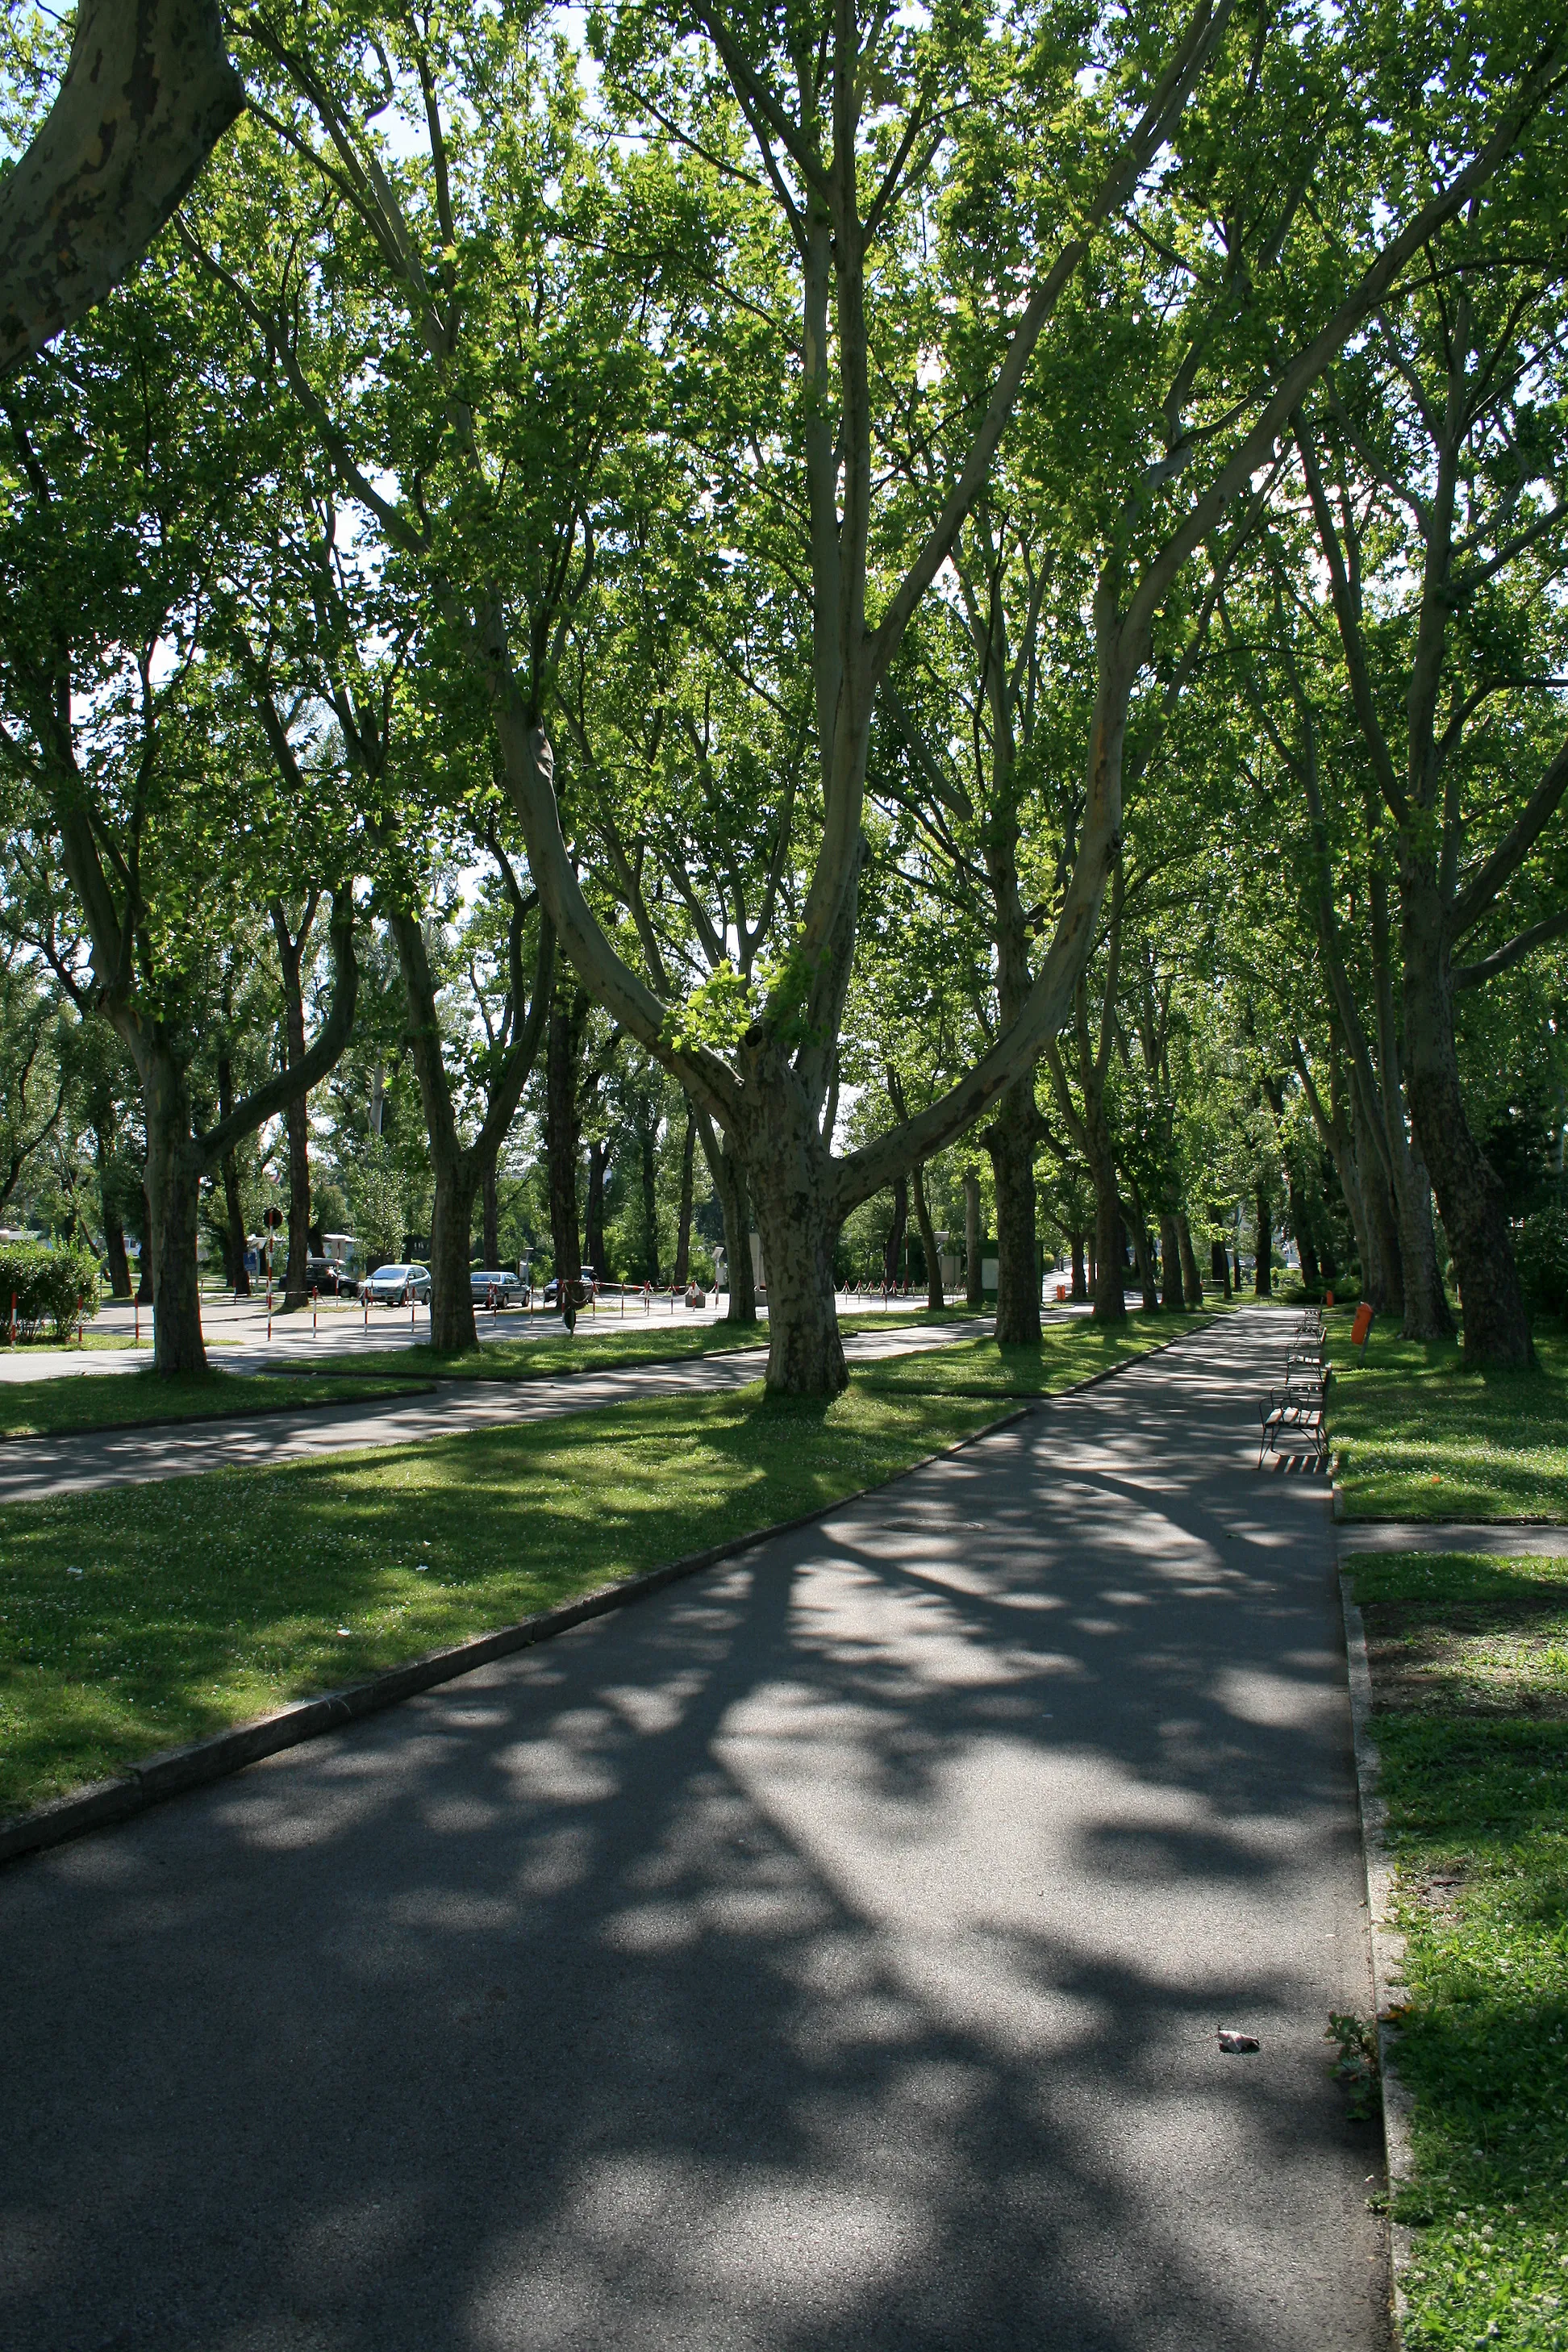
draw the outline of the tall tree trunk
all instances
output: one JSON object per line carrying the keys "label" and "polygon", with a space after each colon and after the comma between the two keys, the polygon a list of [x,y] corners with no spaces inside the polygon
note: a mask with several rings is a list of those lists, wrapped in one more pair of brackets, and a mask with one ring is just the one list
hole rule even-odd
{"label": "tall tree trunk", "polygon": [[1450,981],[1438,908],[1425,905],[1423,895],[1406,877],[1405,927],[1405,1038],[1411,1110],[1423,1158],[1435,1183],[1462,1302],[1464,1360],[1480,1365],[1523,1369],[1535,1363],[1529,1318],[1518,1276],[1502,1186],[1471,1133],[1465,1111],[1454,1042]]}
{"label": "tall tree trunk", "polygon": [[1071,1256],[1071,1298],[1074,1303],[1086,1303],[1089,1296],[1085,1271],[1085,1236],[1081,1231],[1074,1231],[1069,1235]]}
{"label": "tall tree trunk", "polygon": [[972,1170],[964,1175],[966,1267],[966,1303],[972,1309],[984,1306],[984,1291],[980,1223],[980,1191],[978,1176]]}
{"label": "tall tree trunk", "polygon": [[140,1251],[136,1302],[141,1305],[152,1305],[155,1294],[154,1272],[155,1239],[155,1223],[148,1184],[147,1168],[144,1161],[142,1185],[143,1213],[142,1244]]}
{"label": "tall tree trunk", "polygon": [[228,1259],[227,1276],[236,1297],[250,1297],[251,1286],[247,1262],[247,1243],[238,1175],[237,1151],[231,1150],[223,1155],[221,1168],[226,1209],[226,1252]]}
{"label": "tall tree trunk", "polygon": [[1179,1312],[1184,1306],[1184,1275],[1178,1225],[1174,1214],[1161,1214],[1160,1221],[1161,1269],[1163,1279],[1163,1303],[1167,1309]]}
{"label": "tall tree trunk", "polygon": [[1371,1263],[1363,1265],[1363,1297],[1378,1314],[1404,1319],[1405,1290],[1398,1224],[1385,1166],[1385,1154],[1360,1086],[1354,1083],[1353,1073],[1351,1092],[1352,1130],[1367,1226],[1366,1239],[1371,1246]]}
{"label": "tall tree trunk", "polygon": [[1202,1282],[1194,1249],[1188,1218],[1184,1213],[1178,1213],[1176,1223],[1184,1303],[1190,1308],[1201,1308],[1204,1304]]}
{"label": "tall tree trunk", "polygon": [[689,1247],[694,1200],[695,1116],[689,1107],[686,1118],[682,1150],[675,1263],[671,1278],[673,1287],[683,1290],[689,1281]]}
{"label": "tall tree trunk", "polygon": [[1255,1218],[1255,1265],[1254,1296],[1260,1298],[1270,1297],[1272,1294],[1272,1271],[1271,1266],[1273,1213],[1272,1200],[1267,1188],[1260,1184],[1255,1187],[1254,1200]]}
{"label": "tall tree trunk", "polygon": [[110,1149],[102,1125],[94,1125],[94,1143],[104,1235],[104,1250],[110,1276],[110,1294],[115,1300],[130,1300],[132,1292],[123,1226],[118,1208],[114,1203]]}
{"label": "tall tree trunk", "polygon": [[1223,1297],[1228,1300],[1232,1295],[1230,1262],[1225,1241],[1216,1236],[1211,1242],[1211,1278],[1221,1286]]}
{"label": "tall tree trunk", "polygon": [[[221,1169],[225,1202],[225,1247],[226,1278],[236,1298],[250,1297],[250,1280],[247,1263],[247,1243],[239,1183],[237,1151],[233,1148],[222,1155]],[[226,1121],[234,1107],[231,1059],[226,1051],[217,1057],[217,1074],[220,1119]],[[227,982],[226,978],[225,1010],[227,1013]]]}
{"label": "tall tree trunk", "polygon": [[900,1267],[909,1213],[909,1195],[907,1177],[901,1174],[893,1181],[893,1214],[883,1249],[883,1284],[886,1288],[895,1288],[900,1278]]}
{"label": "tall tree trunk", "polygon": [[[299,1307],[307,1303],[310,1205],[308,1098],[303,1092],[289,1098],[286,1109],[289,1179],[289,1241],[285,1279],[284,1307]],[[303,957],[319,900],[314,890],[307,897],[298,935],[292,934],[281,898],[271,901],[270,915],[279,956],[284,1006],[285,1067],[291,1071],[302,1063],[306,1055],[302,983]]]}
{"label": "tall tree trunk", "polygon": [[750,1248],[751,1204],[743,1165],[728,1139],[721,1139],[706,1114],[698,1113],[699,1132],[723,1219],[725,1260],[729,1284],[727,1322],[750,1326],[758,1320]]}
{"label": "tall tree trunk", "polygon": [[761,1240],[768,1290],[768,1389],[775,1393],[819,1398],[835,1396],[847,1386],[847,1375],[837,1323],[834,1258],[837,1225],[829,1151],[821,1137],[806,1095],[778,1043],[769,1038],[752,1058],[752,1085],[748,1087],[747,1183]]}
{"label": "tall tree trunk", "polygon": [[584,1253],[587,1263],[602,1278],[607,1272],[604,1219],[605,1215],[605,1178],[610,1150],[608,1139],[594,1139],[587,1144],[587,1173],[584,1218]]}
{"label": "tall tree trunk", "polygon": [[144,1053],[142,1081],[148,1151],[146,1179],[152,1252],[154,1318],[153,1366],[160,1374],[205,1372],[207,1368],[201,1327],[196,1251],[200,1168],[191,1145],[191,1108],[184,1074],[172,1054],[161,1048]]}
{"label": "tall tree trunk", "polygon": [[500,1265],[499,1214],[499,1192],[497,1157],[491,1156],[483,1169],[480,1184],[482,1242],[481,1245],[485,1269],[496,1270]]}
{"label": "tall tree trunk", "polygon": [[1131,1233],[1134,1258],[1142,1296],[1143,1311],[1152,1313],[1160,1311],[1161,1305],[1147,1217],[1145,1213],[1140,1189],[1135,1179],[1130,1179],[1132,1200],[1132,1219]]}
{"label": "tall tree trunk", "polygon": [[998,1280],[995,1335],[997,1345],[1038,1345],[1042,1335],[1037,1242],[1035,1160],[1040,1125],[1032,1073],[1005,1092],[983,1139],[992,1162],[996,1209]]}
{"label": "tall tree trunk", "polygon": [[123,1225],[117,1210],[112,1210],[106,1197],[103,1202],[103,1219],[105,1234],[105,1252],[109,1267],[111,1297],[117,1300],[130,1300],[132,1295]]}
{"label": "tall tree trunk", "polygon": [[645,1119],[638,1130],[638,1142],[646,1279],[656,1288],[660,1286],[656,1152],[657,1127]]}
{"label": "tall tree trunk", "polygon": [[1395,1155],[1394,1197],[1405,1298],[1402,1336],[1422,1339],[1451,1337],[1455,1328],[1437,1263],[1430,1179],[1422,1159],[1406,1146]]}
{"label": "tall tree trunk", "polygon": [[928,1309],[940,1311],[945,1304],[940,1253],[931,1215],[924,1181],[923,1163],[916,1163],[910,1172],[910,1185],[914,1212],[926,1265]]}
{"label": "tall tree trunk", "polygon": [[309,1126],[307,1105],[302,1097],[295,1097],[286,1108],[289,1176],[288,1243],[284,1304],[286,1307],[303,1307],[309,1300],[308,1262],[310,1212],[310,1184],[308,1142]]}
{"label": "tall tree trunk", "polygon": [[471,1226],[479,1174],[471,1151],[459,1151],[452,1160],[434,1164],[435,1186],[430,1243],[432,1290],[429,1329],[431,1348],[437,1353],[463,1353],[478,1344],[470,1275]]}
{"label": "tall tree trunk", "polygon": [[550,1016],[546,1071],[546,1141],[554,1274],[559,1284],[580,1280],[582,1261],[578,1217],[578,1164],[582,1147],[577,1085],[580,1041],[589,1005],[587,994],[567,975],[557,988]]}
{"label": "tall tree trunk", "polygon": [[129,272],[187,193],[205,157],[247,104],[243,83],[226,54],[222,7],[209,0],[78,0],[68,64],[47,114],[4,183],[0,204],[0,374],[8,374],[102,299]]}
{"label": "tall tree trunk", "polygon": [[1092,1320],[1116,1327],[1126,1320],[1121,1206],[1114,1160],[1107,1151],[1103,1156],[1092,1146],[1089,1167],[1095,1195],[1096,1208]]}

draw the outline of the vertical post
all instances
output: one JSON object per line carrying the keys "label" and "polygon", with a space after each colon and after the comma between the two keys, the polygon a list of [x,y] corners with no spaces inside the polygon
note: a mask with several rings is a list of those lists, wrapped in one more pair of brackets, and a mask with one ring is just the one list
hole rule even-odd
{"label": "vertical post", "polygon": [[10,1303],[10,1345],[14,1348],[16,1343],[16,1294],[12,1292]]}

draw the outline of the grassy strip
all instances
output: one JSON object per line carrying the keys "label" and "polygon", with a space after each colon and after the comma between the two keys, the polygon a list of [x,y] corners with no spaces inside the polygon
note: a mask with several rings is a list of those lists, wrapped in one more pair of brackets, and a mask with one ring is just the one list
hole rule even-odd
{"label": "grassy strip", "polygon": [[37,1353],[82,1352],[116,1352],[131,1350],[136,1343],[132,1336],[88,1328],[79,1342],[73,1334],[67,1339],[50,1336],[28,1339],[19,1338],[13,1345],[0,1327],[0,1344],[5,1355],[20,1358]]}
{"label": "grassy strip", "polygon": [[1464,1366],[1456,1342],[1405,1342],[1393,1328],[1374,1327],[1363,1369],[1357,1366],[1348,1348],[1348,1319],[1336,1308],[1330,1316],[1329,1354],[1337,1364],[1328,1411],[1346,1518],[1568,1520],[1568,1339],[1560,1331],[1535,1335],[1540,1369],[1534,1373],[1482,1370]]}
{"label": "grassy strip", "polygon": [[371,1377],[358,1370],[347,1375],[235,1374],[221,1370],[159,1377],[149,1368],[121,1375],[85,1374],[0,1382],[0,1438],[54,1436],[141,1423],[215,1418],[263,1411],[307,1409],[314,1406],[406,1394],[407,1381]]}
{"label": "grassy strip", "polygon": [[1110,1330],[1084,1319],[1047,1324],[1039,1346],[998,1348],[990,1339],[958,1343],[937,1353],[905,1354],[857,1372],[857,1386],[874,1393],[985,1398],[1001,1402],[1007,1398],[1053,1394],[1211,1322],[1210,1313],[1137,1312],[1118,1330]]}
{"label": "grassy strip", "polygon": [[1394,1857],[1412,2008],[1400,2031],[1399,2071],[1414,2097],[1415,2180],[1398,2200],[1394,2217],[1416,2226],[1405,2340],[1413,2352],[1459,2352],[1499,2344],[1524,2352],[1568,2344],[1568,1560],[1410,1555],[1353,1562],[1373,1670],[1376,1735]]}
{"label": "grassy strip", "polygon": [[564,1600],[574,1593],[809,1511],[873,1484],[994,1416],[982,1402],[847,1393],[830,1404],[769,1400],[756,1388],[725,1395],[645,1401],[601,1412],[265,1471],[229,1471],[0,1511],[0,1813],[14,1813],[162,1748],[253,1717],[294,1697],[331,1688]]}

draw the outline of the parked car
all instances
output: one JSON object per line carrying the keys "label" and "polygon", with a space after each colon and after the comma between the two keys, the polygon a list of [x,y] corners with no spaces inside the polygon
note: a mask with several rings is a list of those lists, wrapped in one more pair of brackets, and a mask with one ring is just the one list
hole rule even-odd
{"label": "parked car", "polygon": [[470,1294],[476,1307],[489,1306],[492,1300],[497,1307],[504,1307],[522,1304],[526,1288],[516,1273],[510,1270],[470,1268]]}
{"label": "parked car", "polygon": [[431,1276],[427,1267],[416,1264],[396,1264],[381,1267],[363,1284],[363,1294],[370,1302],[395,1307],[407,1305],[414,1301],[428,1305],[431,1294]]}
{"label": "parked car", "polygon": [[359,1286],[357,1279],[346,1266],[328,1257],[311,1255],[307,1257],[307,1287],[321,1296],[357,1297]]}
{"label": "parked car", "polygon": [[[581,1268],[576,1292],[579,1302],[584,1302],[596,1295],[598,1286],[595,1271],[591,1265],[584,1264]],[[553,1306],[557,1297],[557,1278],[552,1276],[544,1286],[542,1296],[546,1304]]]}

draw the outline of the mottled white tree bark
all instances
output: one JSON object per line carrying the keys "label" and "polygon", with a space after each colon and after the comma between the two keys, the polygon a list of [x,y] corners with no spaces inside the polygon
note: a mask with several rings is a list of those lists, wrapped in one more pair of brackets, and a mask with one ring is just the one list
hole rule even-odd
{"label": "mottled white tree bark", "polygon": [[68,64],[54,102],[33,141],[0,187],[0,376],[14,371],[107,294],[131,268],[182,200],[211,150],[245,106],[244,86],[226,56],[218,0],[80,0]]}

